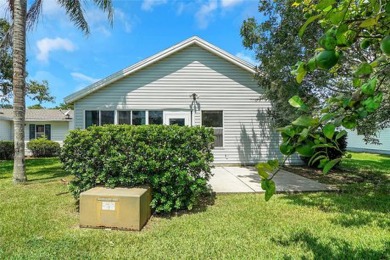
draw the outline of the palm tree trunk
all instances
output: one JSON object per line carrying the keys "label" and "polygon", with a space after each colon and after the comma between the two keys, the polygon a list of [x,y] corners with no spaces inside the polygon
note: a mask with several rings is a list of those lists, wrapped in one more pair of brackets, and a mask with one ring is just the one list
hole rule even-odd
{"label": "palm tree trunk", "polygon": [[14,141],[15,147],[13,179],[15,183],[21,183],[27,181],[25,170],[25,148],[24,135],[25,113],[25,80],[26,72],[25,74],[26,56],[26,18],[27,0],[14,0],[13,16],[14,20],[13,29],[13,95],[14,93],[13,101],[14,123]]}

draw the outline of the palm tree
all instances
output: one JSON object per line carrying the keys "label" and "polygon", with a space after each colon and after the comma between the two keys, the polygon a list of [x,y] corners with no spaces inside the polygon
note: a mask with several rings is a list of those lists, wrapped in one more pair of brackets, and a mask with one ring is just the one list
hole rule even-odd
{"label": "palm tree", "polygon": [[[35,0],[27,13],[27,0],[8,0],[11,16],[13,20],[13,30],[12,34],[13,50],[13,89],[14,95],[13,99],[14,115],[14,140],[15,144],[14,165],[13,177],[14,183],[22,183],[27,181],[25,170],[25,145],[24,134],[25,112],[25,105],[26,83],[25,81],[26,73],[25,67],[26,63],[26,32],[27,28],[32,28],[37,22],[42,9],[43,0]],[[83,7],[79,0],[57,0],[57,3],[64,8],[71,21],[87,36],[89,33],[89,27],[87,22],[84,17]],[[111,24],[113,19],[113,10],[111,0],[93,0],[93,3],[108,14],[108,18]]]}

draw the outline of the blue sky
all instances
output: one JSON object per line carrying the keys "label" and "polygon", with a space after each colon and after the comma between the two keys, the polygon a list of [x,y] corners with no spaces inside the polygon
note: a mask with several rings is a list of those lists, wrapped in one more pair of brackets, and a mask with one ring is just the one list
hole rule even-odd
{"label": "blue sky", "polygon": [[[28,32],[27,49],[29,79],[40,80],[48,80],[51,92],[56,98],[56,104],[62,103],[64,97],[103,78],[119,70],[129,66],[192,36],[198,36],[234,55],[253,62],[253,54],[243,48],[239,32],[242,21],[246,18],[259,15],[257,11],[258,0],[197,0],[193,1],[165,0],[113,0],[114,12],[114,27],[110,27],[105,15],[88,2],[85,8],[86,18],[89,23],[91,32],[86,38],[70,21],[63,10],[58,6],[55,0],[45,0],[43,10],[38,25],[34,30]],[[47,103],[43,106],[51,107],[56,105]],[[0,8],[3,4],[4,0],[0,0]],[[28,105],[35,103],[27,100]]]}

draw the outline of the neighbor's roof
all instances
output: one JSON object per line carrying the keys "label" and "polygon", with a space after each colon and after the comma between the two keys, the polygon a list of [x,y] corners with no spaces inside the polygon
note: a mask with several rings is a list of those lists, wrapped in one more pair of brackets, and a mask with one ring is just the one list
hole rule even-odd
{"label": "neighbor's roof", "polygon": [[175,53],[187,47],[192,45],[196,45],[246,70],[254,74],[255,74],[255,69],[253,65],[223,50],[217,47],[198,37],[195,36],[190,38],[156,54],[131,66],[117,72],[89,86],[64,98],[65,103],[71,103],[76,101],[110,84],[131,74]]}
{"label": "neighbor's roof", "polygon": [[[26,113],[25,120],[28,121],[68,121],[73,118],[73,110],[68,111],[69,117],[68,119],[65,114],[67,111],[56,110],[52,109],[26,109]],[[0,119],[7,120],[13,120],[13,109],[1,109],[0,107]]]}

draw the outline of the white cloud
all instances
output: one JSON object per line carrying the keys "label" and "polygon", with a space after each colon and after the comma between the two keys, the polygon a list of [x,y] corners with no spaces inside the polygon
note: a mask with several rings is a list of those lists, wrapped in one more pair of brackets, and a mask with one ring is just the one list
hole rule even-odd
{"label": "white cloud", "polygon": [[233,6],[239,4],[243,2],[243,0],[221,0],[221,6],[224,8],[232,7]]}
{"label": "white cloud", "polygon": [[54,51],[63,50],[70,52],[74,51],[76,48],[75,46],[70,40],[58,37],[53,39],[49,38],[44,38],[38,41],[37,42],[36,44],[38,48],[39,53],[38,51],[37,59],[41,61],[47,62],[48,61],[50,52]]}
{"label": "white cloud", "polygon": [[141,6],[141,9],[147,11],[152,11],[155,6],[162,5],[167,3],[167,0],[144,0]]}
{"label": "white cloud", "polygon": [[236,56],[241,59],[250,63],[253,65],[257,65],[259,62],[254,59],[250,56],[242,52],[238,52],[235,56]]}
{"label": "white cloud", "polygon": [[78,72],[72,72],[71,75],[75,80],[84,82],[90,84],[94,83],[100,80],[101,79],[94,78]]}
{"label": "white cloud", "polygon": [[126,33],[130,33],[132,30],[135,23],[137,23],[138,18],[135,16],[132,17],[131,22],[128,16],[121,10],[119,9],[115,9],[115,19],[117,19],[122,25]]}
{"label": "white cloud", "polygon": [[50,0],[48,1],[43,1],[42,6],[42,14],[46,15],[50,15],[52,16],[60,14],[64,14],[64,8],[56,1]]}
{"label": "white cloud", "polygon": [[213,12],[218,8],[217,0],[211,0],[207,3],[202,5],[198,11],[197,13],[196,11],[195,17],[197,21],[198,25],[201,29],[203,29],[207,28],[208,25],[211,19],[212,20],[214,16]]}

